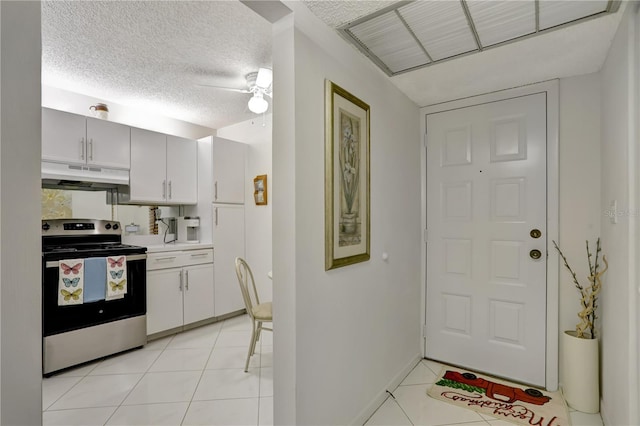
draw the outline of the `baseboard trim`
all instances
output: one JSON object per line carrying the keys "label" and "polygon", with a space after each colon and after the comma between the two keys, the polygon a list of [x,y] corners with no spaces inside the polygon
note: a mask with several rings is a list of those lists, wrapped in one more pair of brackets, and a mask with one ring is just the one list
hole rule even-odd
{"label": "baseboard trim", "polygon": [[397,373],[384,389],[381,390],[372,400],[349,424],[361,426],[365,424],[368,420],[385,401],[388,396],[387,390],[393,391],[415,367],[419,363],[422,358],[421,354],[418,353]]}
{"label": "baseboard trim", "polygon": [[603,423],[603,425],[608,425],[612,424],[609,420],[608,416],[607,415],[607,411],[604,403],[604,399],[602,397],[600,400],[600,415],[602,419]]}

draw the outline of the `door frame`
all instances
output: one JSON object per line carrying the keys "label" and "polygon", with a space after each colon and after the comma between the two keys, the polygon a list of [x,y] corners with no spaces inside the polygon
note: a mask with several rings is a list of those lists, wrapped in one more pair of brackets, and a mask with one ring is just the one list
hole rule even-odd
{"label": "door frame", "polygon": [[559,257],[552,245],[552,240],[558,240],[559,222],[559,80],[551,80],[543,82],[442,103],[420,108],[420,122],[422,139],[421,164],[421,224],[423,232],[423,240],[421,246],[421,317],[423,322],[422,329],[422,357],[426,355],[426,318],[427,254],[426,237],[427,215],[426,208],[429,197],[426,184],[427,171],[426,164],[426,116],[435,113],[540,93],[546,93],[547,145],[547,270],[546,307],[546,390],[557,391],[559,378],[558,368],[559,310]]}

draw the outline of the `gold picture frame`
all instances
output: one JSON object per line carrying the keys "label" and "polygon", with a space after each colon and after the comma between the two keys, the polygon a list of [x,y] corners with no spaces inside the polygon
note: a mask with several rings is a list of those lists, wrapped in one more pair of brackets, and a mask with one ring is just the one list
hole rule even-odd
{"label": "gold picture frame", "polygon": [[325,240],[325,271],[369,260],[370,256],[370,106],[330,80],[325,80]]}
{"label": "gold picture frame", "polygon": [[259,175],[255,177],[253,181],[254,185],[254,199],[256,205],[267,205],[268,200],[267,197],[267,174],[263,175]]}

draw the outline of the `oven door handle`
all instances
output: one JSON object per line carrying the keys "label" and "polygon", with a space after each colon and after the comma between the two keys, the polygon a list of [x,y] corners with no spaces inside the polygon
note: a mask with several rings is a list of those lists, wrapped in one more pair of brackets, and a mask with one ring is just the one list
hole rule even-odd
{"label": "oven door handle", "polygon": [[[147,254],[135,254],[137,255],[126,256],[127,263],[129,261],[142,260],[147,258]],[[59,266],[59,261],[49,261],[45,263],[46,268],[58,268]]]}

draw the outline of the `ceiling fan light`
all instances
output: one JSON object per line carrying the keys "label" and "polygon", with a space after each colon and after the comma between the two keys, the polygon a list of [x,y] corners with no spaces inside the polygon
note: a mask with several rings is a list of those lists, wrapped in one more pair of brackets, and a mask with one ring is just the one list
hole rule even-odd
{"label": "ceiling fan light", "polygon": [[268,102],[263,98],[261,94],[256,94],[252,96],[248,103],[248,109],[254,113],[259,114],[264,113],[268,108]]}
{"label": "ceiling fan light", "polygon": [[258,74],[257,75],[255,84],[259,87],[267,89],[272,83],[273,75],[272,76],[272,71],[271,69],[263,68],[259,68]]}

